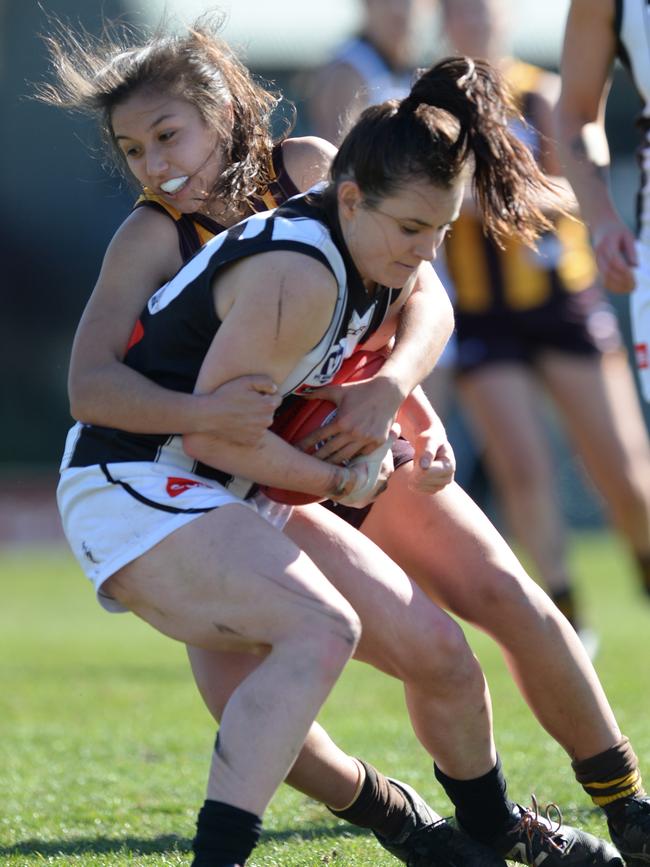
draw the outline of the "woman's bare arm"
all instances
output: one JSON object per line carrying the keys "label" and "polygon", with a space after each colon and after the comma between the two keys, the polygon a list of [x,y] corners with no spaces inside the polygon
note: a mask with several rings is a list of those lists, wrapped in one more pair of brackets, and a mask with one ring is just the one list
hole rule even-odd
{"label": "woman's bare arm", "polygon": [[[334,277],[322,264],[301,254],[283,251],[261,254],[236,264],[215,283],[218,314],[222,322],[202,366],[196,385],[196,393],[212,392],[225,382],[256,370],[279,382],[284,381],[299,362],[322,338],[328,327],[333,313],[337,290]],[[267,430],[255,447],[237,446],[207,434],[192,434],[184,436],[184,447],[192,457],[230,473],[261,483],[325,496],[336,489],[340,475],[338,468],[305,454],[290,446]]]}
{"label": "woman's bare arm", "polygon": [[199,397],[165,389],[123,364],[123,358],[134,326],[147,301],[154,291],[174,274],[182,264],[175,225],[167,216],[148,209],[138,209],[132,213],[122,225],[109,245],[98,280],[78,327],[73,346],[69,375],[69,392],[73,417],[83,422],[114,427],[138,433],[166,433],[184,430],[230,432],[235,440],[254,443],[270,423],[278,401],[273,383],[266,377],[257,376],[225,385],[218,394],[207,394]]}
{"label": "woman's bare arm", "polygon": [[614,30],[614,0],[573,0],[567,19],[561,65],[562,85],[557,115],[561,151],[567,174],[578,199],[582,215],[590,230],[599,269],[609,290],[628,293],[634,286],[633,268],[636,264],[635,237],[621,219],[611,196],[609,178],[610,156],[605,127],[605,110],[616,49],[616,38]]}
{"label": "woman's bare arm", "polygon": [[357,454],[367,454],[385,441],[401,404],[413,390],[429,373],[440,356],[453,330],[453,309],[446,292],[439,279],[428,263],[423,263],[419,269],[413,290],[404,298],[400,298],[379,330],[363,345],[364,349],[379,350],[390,344],[386,362],[374,377],[362,382],[327,387],[318,390],[318,396],[332,401],[338,405],[337,415],[331,423],[309,437],[306,442],[317,442],[323,438],[329,440],[321,449],[323,458],[335,453],[341,458],[350,458]]}

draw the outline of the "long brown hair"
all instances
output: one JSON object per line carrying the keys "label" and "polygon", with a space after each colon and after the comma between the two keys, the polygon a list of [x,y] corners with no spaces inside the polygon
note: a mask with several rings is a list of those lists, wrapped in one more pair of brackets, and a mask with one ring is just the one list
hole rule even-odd
{"label": "long brown hair", "polygon": [[[271,154],[274,143],[290,134],[291,121],[285,123],[285,128],[275,141],[272,132],[272,116],[282,98],[258,82],[219,35],[223,22],[222,14],[210,12],[203,15],[182,33],[173,33],[165,22],[147,36],[126,25],[105,25],[102,35],[96,38],[83,31],[76,34],[55,19],[52,33],[43,37],[47,47],[55,80],[37,86],[36,98],[53,105],[90,114],[97,119],[105,142],[118,165],[129,175],[124,156],[114,140],[111,119],[113,109],[140,88],[147,88],[187,100],[197,108],[206,124],[217,133],[218,145],[226,155],[226,167],[209,196],[224,200],[234,207],[242,206],[247,197],[264,193],[270,179]],[[231,107],[232,115],[223,109]]]}
{"label": "long brown hair", "polygon": [[382,198],[395,192],[405,180],[418,176],[446,189],[469,170],[486,232],[498,242],[514,233],[525,243],[533,244],[538,234],[552,227],[541,206],[556,194],[553,184],[545,178],[528,148],[509,130],[508,121],[517,112],[499,72],[487,62],[463,57],[450,57],[423,72],[413,85],[410,93],[403,101],[391,100],[365,110],[342,143],[332,165],[331,176],[333,185],[345,178],[355,179],[370,208]]}

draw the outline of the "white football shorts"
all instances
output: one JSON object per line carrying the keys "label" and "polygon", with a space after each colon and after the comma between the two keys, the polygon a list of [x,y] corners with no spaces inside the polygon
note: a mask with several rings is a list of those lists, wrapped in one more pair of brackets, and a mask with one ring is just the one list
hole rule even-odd
{"label": "white football shorts", "polygon": [[639,265],[635,272],[636,280],[636,287],[630,295],[630,312],[632,339],[636,364],[641,392],[645,401],[650,403],[650,249],[647,244],[637,243],[637,250]]}
{"label": "white football shorts", "polygon": [[109,612],[121,612],[126,610],[122,605],[102,591],[102,585],[109,577],[125,565],[145,553],[171,533],[214,508],[230,504],[245,504],[281,530],[291,514],[291,507],[277,504],[260,494],[246,500],[233,495],[218,483],[168,464],[145,462],[122,462],[62,470],[57,491],[57,501],[66,537],[81,567],[94,586],[99,603]]}

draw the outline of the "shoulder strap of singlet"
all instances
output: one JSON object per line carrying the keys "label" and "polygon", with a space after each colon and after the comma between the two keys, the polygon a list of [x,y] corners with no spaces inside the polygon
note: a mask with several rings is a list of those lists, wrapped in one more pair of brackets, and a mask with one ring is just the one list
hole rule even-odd
{"label": "shoulder strap of singlet", "polygon": [[183,262],[187,261],[212,237],[225,228],[208,216],[197,213],[189,214],[182,213],[156,194],[145,191],[136,201],[134,209],[141,207],[148,207],[164,213],[174,221],[177,231],[179,243],[179,248]]}
{"label": "shoulder strap of singlet", "polygon": [[[167,215],[174,221],[178,235],[180,252],[183,262],[187,262],[207,241],[226,228],[213,219],[201,213],[184,214],[156,194],[145,189],[135,203],[134,208],[149,207]],[[255,212],[276,208],[289,198],[300,193],[298,189],[288,174],[284,165],[281,142],[273,148],[269,170],[270,180],[264,195],[255,197],[250,200],[251,209]]]}
{"label": "shoulder strap of singlet", "polygon": [[269,168],[270,179],[266,190],[262,195],[252,198],[250,202],[252,209],[257,212],[278,207],[288,199],[301,193],[289,175],[284,164],[281,142],[274,146],[271,157],[271,164]]}

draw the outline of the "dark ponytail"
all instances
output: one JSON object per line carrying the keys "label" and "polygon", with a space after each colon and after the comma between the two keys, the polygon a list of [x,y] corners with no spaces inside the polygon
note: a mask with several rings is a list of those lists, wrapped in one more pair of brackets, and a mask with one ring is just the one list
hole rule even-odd
{"label": "dark ponytail", "polygon": [[332,167],[332,182],[353,177],[363,192],[370,207],[384,197],[392,194],[409,178],[421,176],[436,186],[448,188],[470,169],[472,185],[481,210],[486,232],[498,241],[515,232],[522,242],[533,243],[538,234],[552,226],[542,211],[542,202],[548,202],[555,189],[539,169],[531,152],[509,129],[507,122],[518,114],[499,72],[485,61],[453,56],[444,60],[422,73],[413,84],[410,94],[400,102],[393,100],[367,109],[342,143]]}

